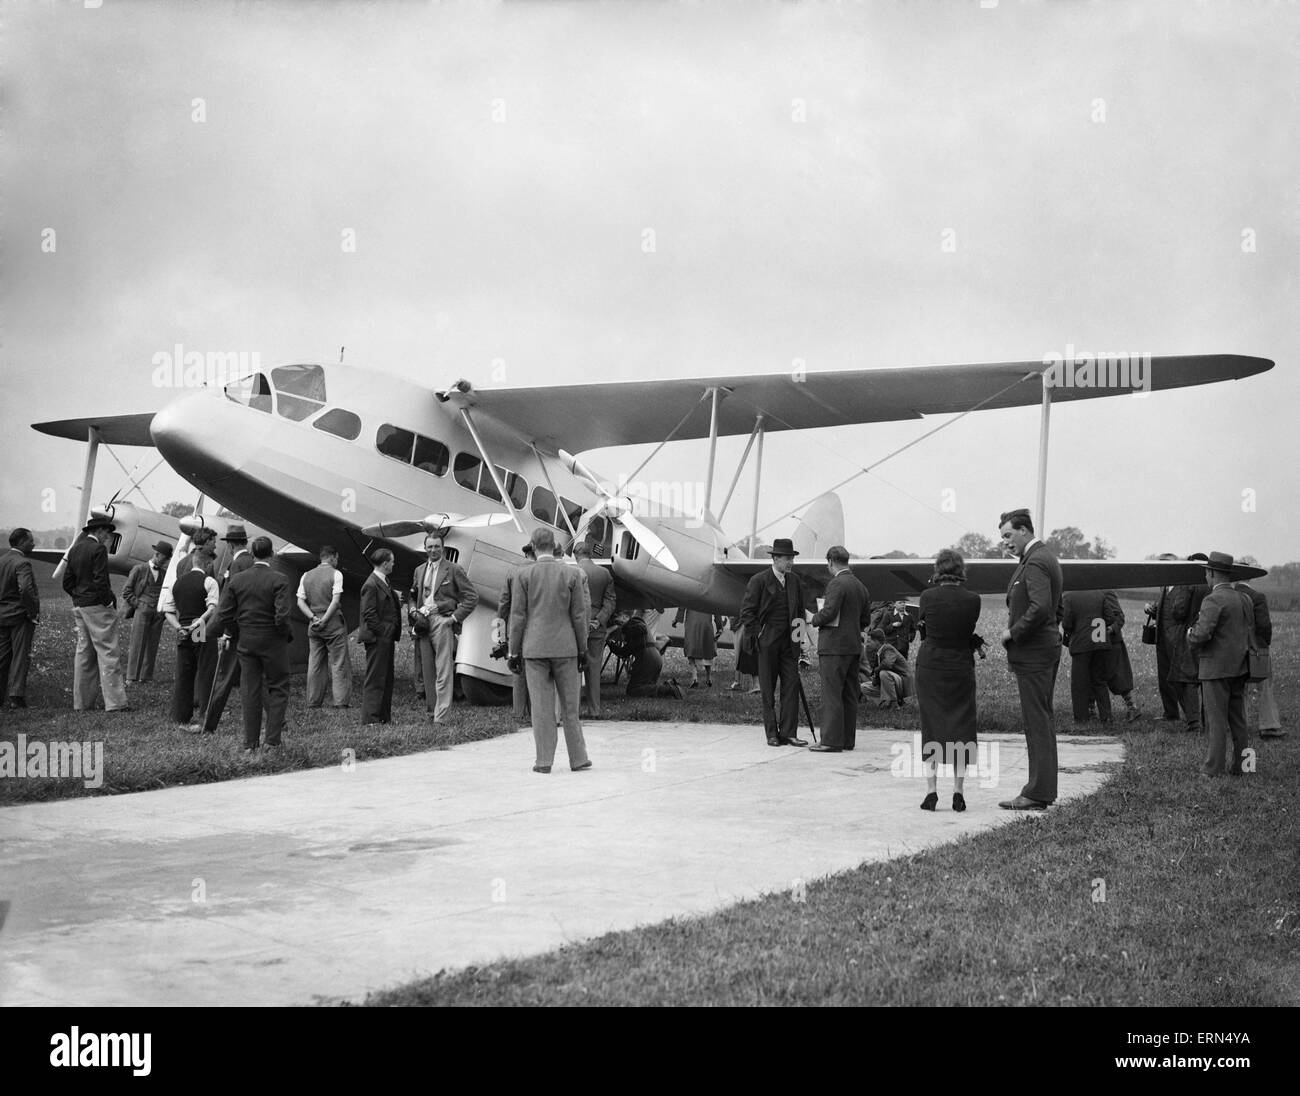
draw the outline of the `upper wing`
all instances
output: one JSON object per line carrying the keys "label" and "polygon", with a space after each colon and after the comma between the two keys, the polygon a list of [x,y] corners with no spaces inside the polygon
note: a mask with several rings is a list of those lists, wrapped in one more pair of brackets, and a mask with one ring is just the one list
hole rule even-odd
{"label": "upper wing", "polygon": [[99,441],[110,444],[152,447],[154,443],[150,433],[150,425],[154,416],[153,412],[135,414],[67,419],[33,424],[33,429],[54,436],[84,442],[88,441],[88,428],[95,427],[99,432]]}
{"label": "upper wing", "polygon": [[[765,430],[801,429],[918,418],[924,415],[968,411],[980,402],[987,409],[1037,405],[1041,400],[1040,376],[1048,367],[1040,361],[879,369],[824,373],[756,375],[691,379],[663,379],[504,390],[477,390],[453,395],[506,430],[546,448],[576,452],[593,448],[661,441],[691,409],[699,410],[674,436],[679,439],[709,437],[709,400],[703,398],[710,387],[720,388],[718,431],[720,435],[748,434],[758,413],[765,415]],[[1163,390],[1247,377],[1271,369],[1274,362],[1261,358],[1227,354],[1151,358],[1142,367],[1141,388]],[[1125,385],[1053,388],[1053,402],[1131,394],[1138,389],[1137,372],[1113,372]]]}
{"label": "upper wing", "polygon": [[[1204,564],[1178,561],[1145,561],[1141,562],[1062,560],[1063,590],[1151,588],[1167,585],[1200,584],[1205,581]],[[849,565],[852,572],[867,588],[873,601],[916,596],[929,586],[934,570],[934,561],[921,559],[853,560]],[[978,594],[1004,593],[1018,564],[1015,560],[966,560],[966,588]],[[796,561],[795,567],[804,582],[820,590],[830,578],[824,562]],[[766,560],[715,563],[727,573],[746,581],[753,574],[771,565]],[[1238,569],[1243,579],[1263,576],[1267,572],[1259,568],[1242,567]]]}

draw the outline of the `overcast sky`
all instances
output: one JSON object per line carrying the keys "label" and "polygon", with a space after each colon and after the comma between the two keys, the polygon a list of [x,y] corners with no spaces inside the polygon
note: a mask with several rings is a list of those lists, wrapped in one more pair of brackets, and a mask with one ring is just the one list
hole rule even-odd
{"label": "overcast sky", "polygon": [[[441,386],[459,377],[514,387],[608,379],[786,372],[800,358],[810,371],[1018,359],[1079,348],[1172,354],[1230,352],[1274,358],[1275,370],[1244,382],[1056,409],[1046,523],[1103,535],[1127,559],[1165,550],[1249,552],[1268,565],[1298,558],[1300,171],[1300,7],[1287,4],[886,3],[817,5],[193,3],[5,4],[0,523],[47,527],[73,520],[82,447],[33,433],[34,420],[159,409],[174,393],[153,387],[153,354],[173,348],[259,352],[263,363],[346,359]],[[999,511],[1034,502],[1038,411],[975,414],[844,489],[848,545],[861,554],[933,551],[971,529],[995,536]],[[761,522],[929,429],[935,420],[770,437]],[[656,457],[645,478],[702,479],[705,445],[684,442]],[[594,452],[589,463],[610,478],[640,462],[644,449]],[[144,485],[154,504],[191,495],[165,468]],[[101,455],[97,501],[124,482],[112,459]],[[739,535],[749,524],[749,487],[726,517]],[[721,491],[744,443],[722,446]],[[55,489],[58,514],[40,513],[44,489]]]}

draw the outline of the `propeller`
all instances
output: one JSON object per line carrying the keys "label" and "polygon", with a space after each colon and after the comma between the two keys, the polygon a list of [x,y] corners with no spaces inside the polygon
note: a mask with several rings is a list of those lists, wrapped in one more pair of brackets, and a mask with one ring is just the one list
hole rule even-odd
{"label": "propeller", "polygon": [[405,537],[417,533],[432,533],[451,528],[480,528],[512,522],[508,514],[490,513],[468,516],[451,513],[434,513],[419,519],[400,519],[367,526],[362,529],[363,535],[388,539]]}
{"label": "propeller", "polygon": [[574,475],[585,481],[592,491],[601,497],[601,503],[585,512],[580,521],[575,538],[579,542],[585,538],[587,528],[595,517],[601,516],[609,518],[623,525],[656,562],[674,572],[679,570],[678,562],[663,540],[640,520],[634,513],[632,499],[626,496],[618,497],[607,491],[590,471],[575,456],[562,449],[557,452],[562,461]]}

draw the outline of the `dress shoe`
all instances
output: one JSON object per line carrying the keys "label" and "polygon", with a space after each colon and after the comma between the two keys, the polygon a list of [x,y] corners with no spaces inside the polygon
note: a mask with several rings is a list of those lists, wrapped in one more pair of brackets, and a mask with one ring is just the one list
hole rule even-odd
{"label": "dress shoe", "polygon": [[999,803],[999,808],[1010,810],[1047,810],[1048,804],[1019,795],[1013,799]]}
{"label": "dress shoe", "polygon": [[804,747],[808,746],[808,742],[797,737],[781,737],[780,744],[784,746]]}
{"label": "dress shoe", "polygon": [[134,710],[132,706],[128,705],[117,708],[105,709],[106,712],[116,713],[117,712],[128,712]]}
{"label": "dress shoe", "polygon": [[818,743],[809,747],[810,752],[824,752],[835,753],[842,752],[842,748],[827,745],[823,743]]}
{"label": "dress shoe", "polygon": [[936,810],[938,800],[937,793],[931,792],[925,796],[920,809],[932,812]]}
{"label": "dress shoe", "polygon": [[1281,728],[1271,728],[1260,730],[1260,738],[1278,739],[1286,737],[1287,731]]}
{"label": "dress shoe", "polygon": [[846,744],[843,748],[844,751],[847,752],[853,751],[855,749],[855,745],[851,744]]}
{"label": "dress shoe", "polygon": [[694,689],[698,688],[699,684],[698,680],[692,680],[690,683],[689,688]]}
{"label": "dress shoe", "polygon": [[1141,718],[1141,709],[1136,707],[1128,710],[1125,716],[1125,721],[1131,722]]}
{"label": "dress shoe", "polygon": [[966,803],[962,793],[954,792],[952,802],[952,810],[959,813],[966,811]]}
{"label": "dress shoe", "polygon": [[572,767],[571,771],[578,772],[589,770],[592,768],[592,760],[588,760],[578,766]]}
{"label": "dress shoe", "polygon": [[766,741],[769,746],[776,747],[783,745],[783,741],[779,736],[769,735]]}
{"label": "dress shoe", "polygon": [[22,709],[26,709],[27,705],[24,697],[19,697],[15,696],[8,699],[8,708],[12,710]]}
{"label": "dress shoe", "polygon": [[532,771],[536,773],[549,774],[551,771],[551,766],[544,766],[534,765]]}

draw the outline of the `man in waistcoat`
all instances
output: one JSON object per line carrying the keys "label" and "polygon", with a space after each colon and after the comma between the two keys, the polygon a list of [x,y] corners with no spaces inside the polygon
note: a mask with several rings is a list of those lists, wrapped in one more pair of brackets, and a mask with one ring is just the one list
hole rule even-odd
{"label": "man in waistcoat", "polygon": [[164,578],[173,552],[173,546],[164,539],[154,544],[152,559],[132,567],[123,590],[123,600],[127,608],[126,617],[131,620],[130,640],[126,677],[127,684],[152,681],[164,617],[158,607]]}
{"label": "man in waistcoat", "polygon": [[327,684],[331,687],[333,708],[350,707],[352,676],[347,641],[347,629],[341,607],[344,574],[338,569],[338,552],[333,546],[325,545],[319,551],[320,565],[302,575],[297,592],[297,607],[310,622],[308,630],[309,654],[307,674],[307,707],[319,708],[323,705]]}

